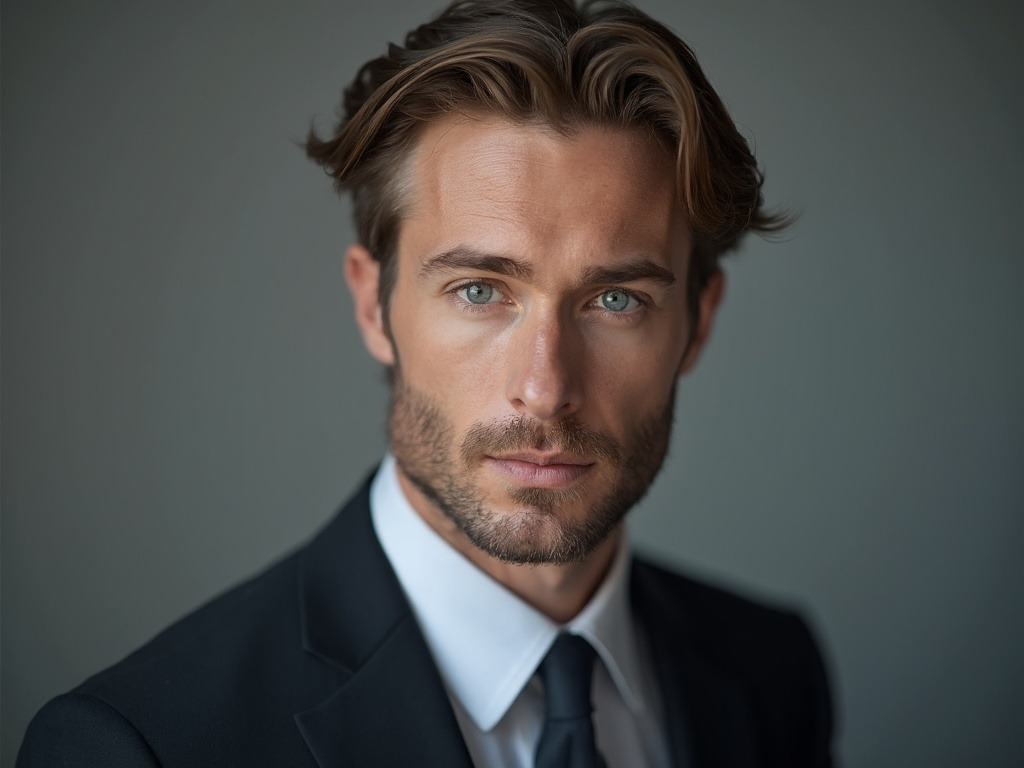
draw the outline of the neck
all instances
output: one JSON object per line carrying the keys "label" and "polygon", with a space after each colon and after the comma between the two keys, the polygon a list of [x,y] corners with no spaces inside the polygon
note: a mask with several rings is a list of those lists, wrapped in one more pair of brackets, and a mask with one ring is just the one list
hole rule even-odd
{"label": "neck", "polygon": [[622,537],[621,524],[593,551],[583,561],[566,564],[523,565],[503,562],[479,549],[441,510],[408,481],[400,468],[398,474],[401,487],[416,513],[456,550],[477,567],[556,623],[565,624],[577,615],[592,597],[608,572]]}

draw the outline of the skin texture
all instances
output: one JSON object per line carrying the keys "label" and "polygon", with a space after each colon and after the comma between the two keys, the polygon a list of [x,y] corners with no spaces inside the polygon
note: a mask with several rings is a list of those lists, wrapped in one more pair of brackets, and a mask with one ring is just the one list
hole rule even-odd
{"label": "skin texture", "polygon": [[426,126],[409,164],[408,198],[397,249],[398,269],[386,333],[378,297],[379,265],[360,244],[346,253],[346,273],[364,340],[374,358],[396,369],[390,432],[402,487],[417,512],[469,560],[555,620],[566,622],[586,604],[606,571],[621,534],[621,518],[654,478],[666,450],[677,378],[693,366],[707,338],[724,283],[716,272],[701,297],[696,328],[688,321],[685,280],[693,239],[674,189],[672,157],[655,140],[636,130],[584,128],[568,138],[540,125],[515,124],[490,116],[456,115]]}

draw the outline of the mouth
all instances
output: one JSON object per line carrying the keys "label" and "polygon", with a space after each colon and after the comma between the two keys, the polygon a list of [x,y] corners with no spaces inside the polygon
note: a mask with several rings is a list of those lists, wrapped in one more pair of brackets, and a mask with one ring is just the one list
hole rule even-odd
{"label": "mouth", "polygon": [[495,456],[487,455],[486,460],[507,482],[524,487],[560,489],[571,487],[593,469],[595,462],[570,454],[558,452],[548,453],[527,451]]}

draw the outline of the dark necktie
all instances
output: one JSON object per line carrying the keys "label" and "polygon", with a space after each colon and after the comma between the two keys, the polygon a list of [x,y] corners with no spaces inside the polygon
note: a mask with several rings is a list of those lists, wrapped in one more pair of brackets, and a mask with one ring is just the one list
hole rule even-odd
{"label": "dark necktie", "polygon": [[539,668],[545,691],[545,717],[535,759],[535,768],[603,768],[605,763],[596,749],[590,692],[595,653],[590,644],[580,636],[562,633],[556,640]]}

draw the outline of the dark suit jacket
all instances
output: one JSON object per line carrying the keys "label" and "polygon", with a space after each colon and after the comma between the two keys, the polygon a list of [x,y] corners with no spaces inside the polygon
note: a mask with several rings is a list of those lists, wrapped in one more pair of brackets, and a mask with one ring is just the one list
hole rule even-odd
{"label": "dark suit jacket", "polygon": [[[121,662],[47,704],[33,720],[19,754],[18,768],[42,766],[273,766],[278,767],[405,766],[451,768],[472,765],[442,683],[395,576],[377,540],[370,521],[367,483],[313,542],[255,578],[216,599],[174,625]],[[699,768],[773,766],[793,768],[830,765],[831,711],[822,662],[805,624],[791,613],[769,609],[637,560],[632,573],[632,605],[649,638],[659,677],[674,765]]]}

